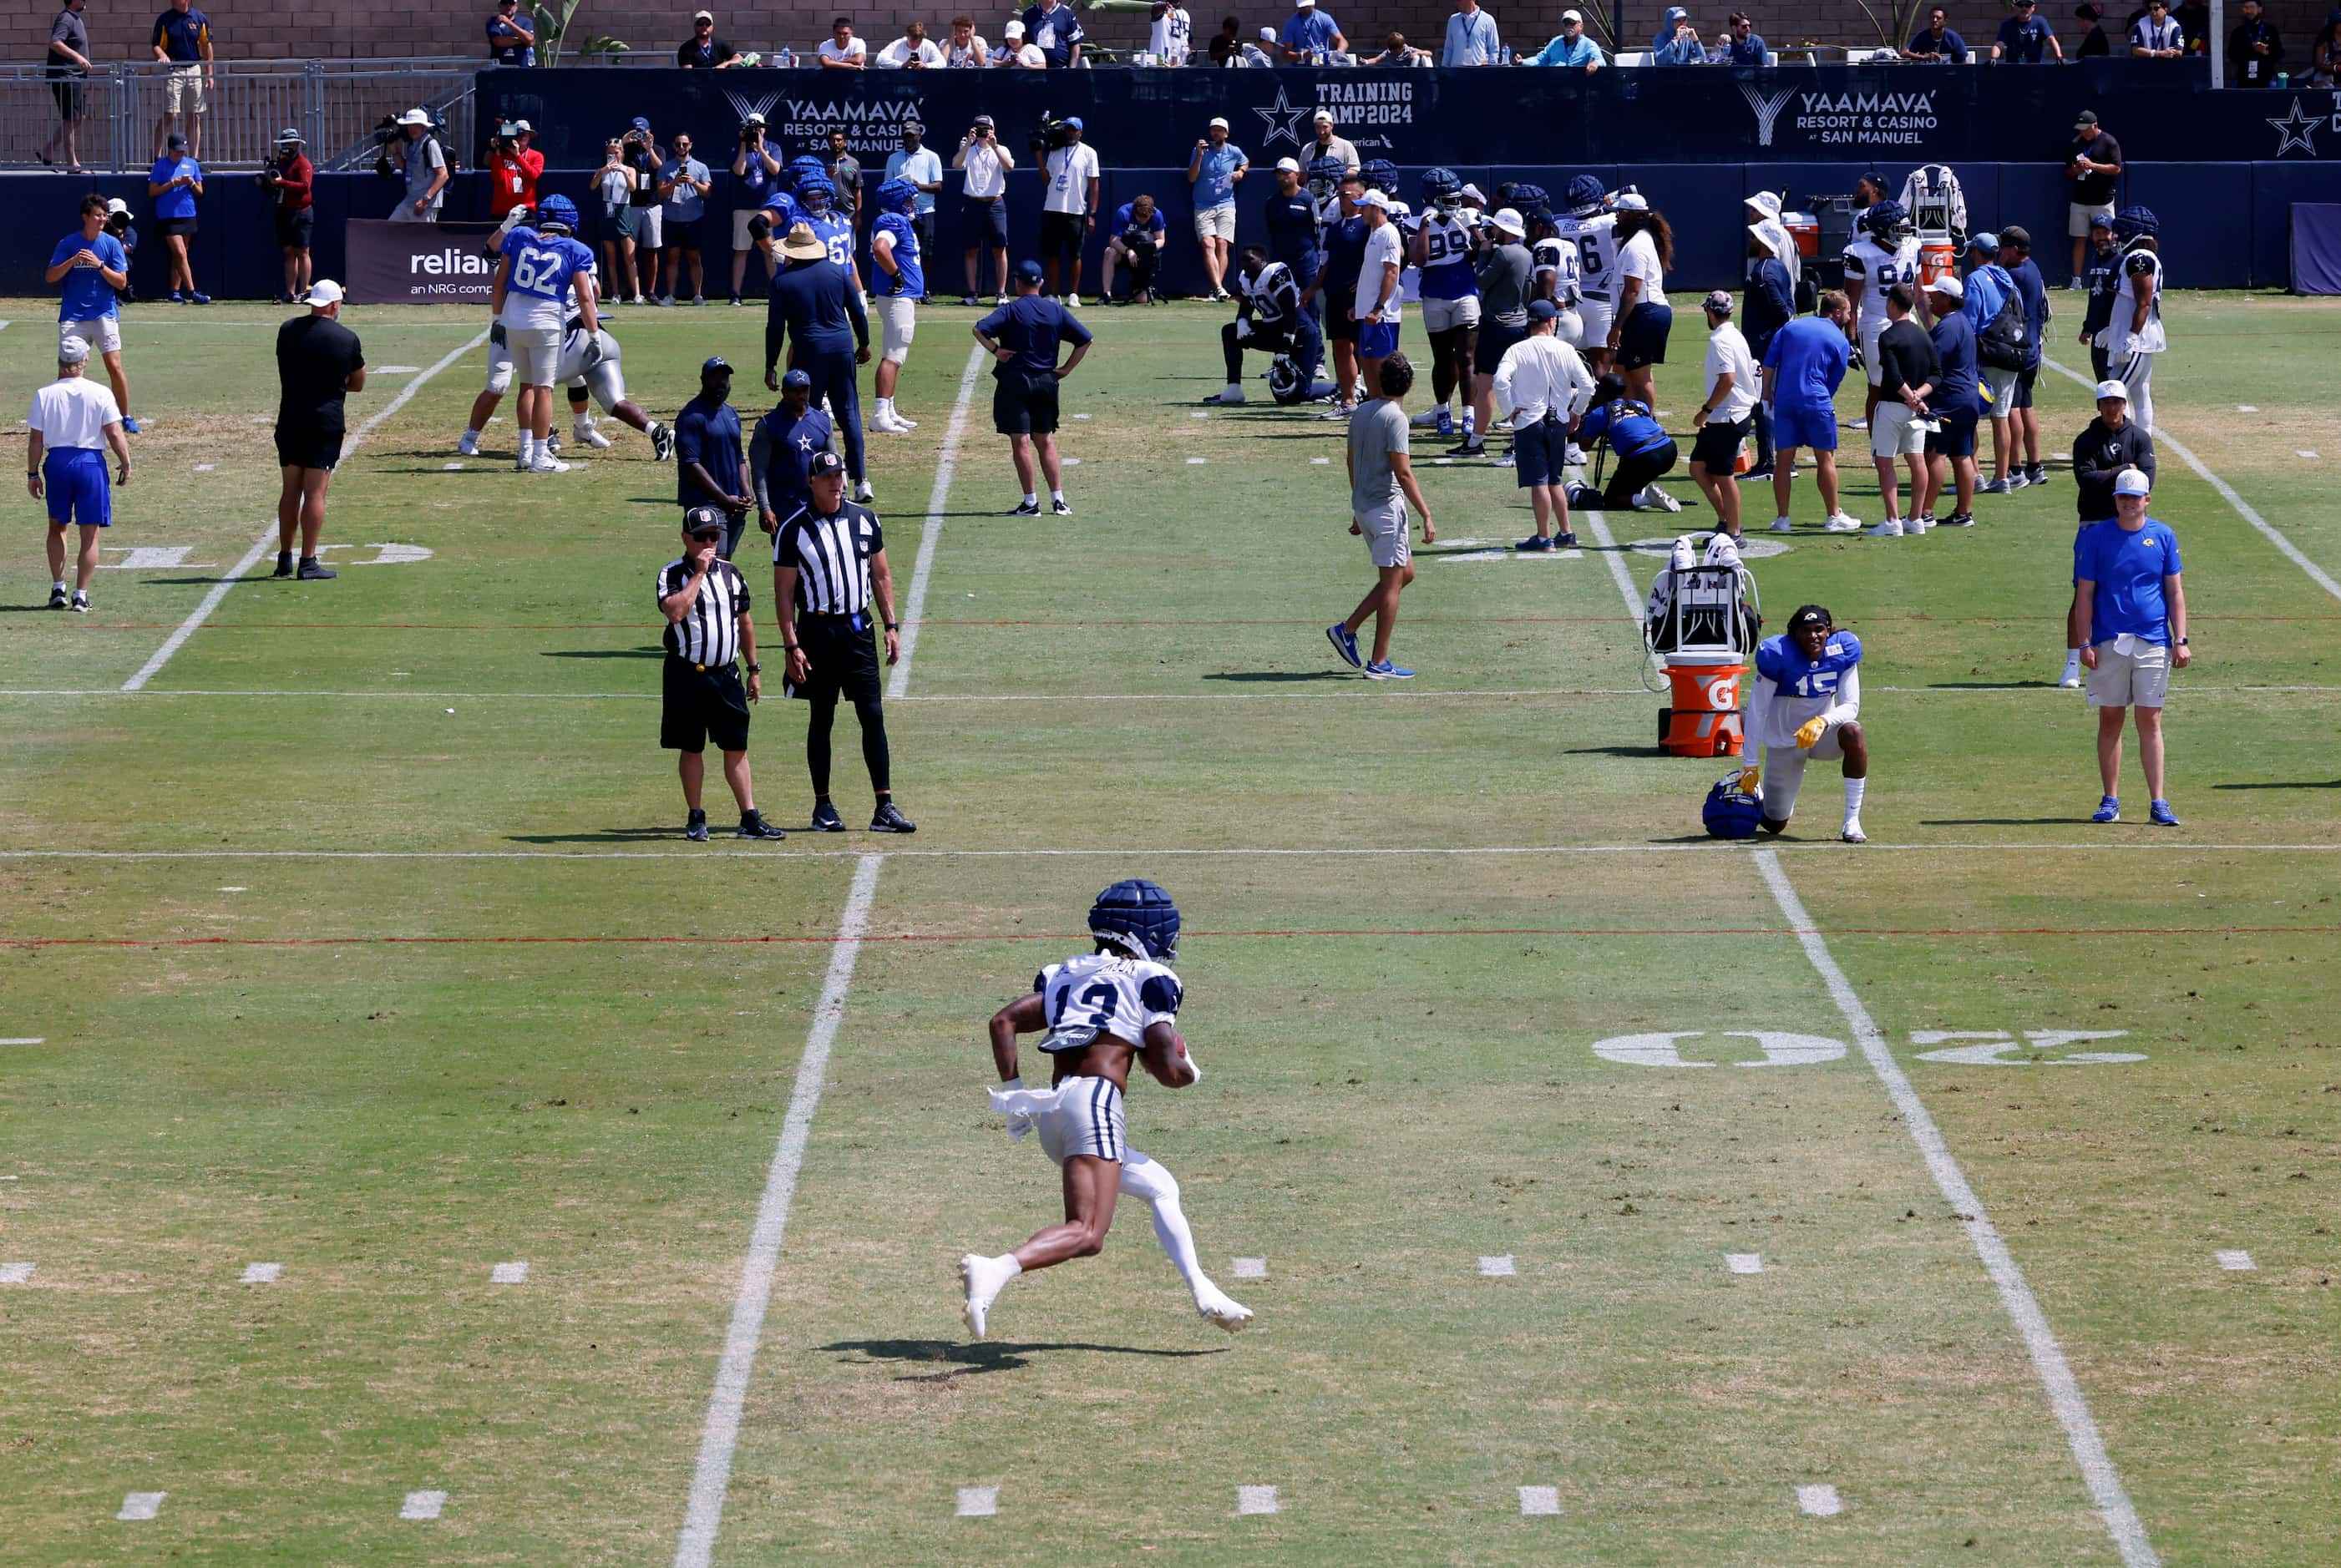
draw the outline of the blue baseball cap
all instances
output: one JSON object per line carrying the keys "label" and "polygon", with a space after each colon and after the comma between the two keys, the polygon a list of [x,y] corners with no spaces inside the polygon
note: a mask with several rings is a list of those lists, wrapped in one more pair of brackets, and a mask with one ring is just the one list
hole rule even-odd
{"label": "blue baseball cap", "polygon": [[1533,321],[1548,321],[1556,319],[1559,313],[1559,307],[1549,299],[1539,299],[1529,303],[1526,308],[1529,317]]}
{"label": "blue baseball cap", "polygon": [[723,357],[718,355],[710,357],[702,362],[702,377],[712,372],[720,372],[725,374],[732,374],[734,369]]}
{"label": "blue baseball cap", "polygon": [[801,369],[790,369],[782,378],[781,384],[783,390],[802,388],[810,389],[812,385],[812,379],[808,372]]}
{"label": "blue baseball cap", "polygon": [[1071,129],[1086,130],[1083,122],[1079,116],[1068,116],[1063,123]]}
{"label": "blue baseball cap", "polygon": [[651,124],[645,117],[636,116],[631,121],[631,128],[639,131],[647,131],[651,129]]}
{"label": "blue baseball cap", "polygon": [[1998,237],[1988,232],[1979,232],[1969,238],[1968,246],[1969,250],[1979,249],[1995,252],[1999,246]]}
{"label": "blue baseball cap", "polygon": [[1013,277],[1020,282],[1039,283],[1044,281],[1045,273],[1041,263],[1036,260],[1028,258],[1019,262],[1013,269]]}

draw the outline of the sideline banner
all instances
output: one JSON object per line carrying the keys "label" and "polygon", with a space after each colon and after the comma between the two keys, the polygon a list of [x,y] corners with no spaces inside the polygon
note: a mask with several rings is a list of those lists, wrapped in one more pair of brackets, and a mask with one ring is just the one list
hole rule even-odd
{"label": "sideline banner", "polygon": [[483,247],[495,226],[488,223],[423,223],[354,219],[346,224],[347,254],[344,283],[349,302],[356,304],[459,303],[487,304],[495,265],[483,255]]}

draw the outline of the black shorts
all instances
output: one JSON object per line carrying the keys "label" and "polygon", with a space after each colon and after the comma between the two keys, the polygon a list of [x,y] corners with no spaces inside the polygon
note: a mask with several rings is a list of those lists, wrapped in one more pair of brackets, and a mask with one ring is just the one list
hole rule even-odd
{"label": "black shorts", "polygon": [[1975,407],[1938,412],[1939,430],[1927,438],[1926,450],[1929,456],[1970,457],[1976,454],[1978,412]]}
{"label": "black shorts", "polygon": [[1052,212],[1043,212],[1041,216],[1039,241],[1042,257],[1054,256],[1070,248],[1077,255],[1086,238],[1086,214]]}
{"label": "black shorts", "polygon": [[274,214],[274,228],[276,243],[280,249],[290,248],[307,250],[311,248],[314,214],[313,207],[296,210],[278,209]]}
{"label": "black shorts", "polygon": [[993,412],[996,432],[1004,435],[1054,433],[1060,426],[1059,378],[1052,373],[1034,372],[1011,364],[996,371]]}
{"label": "black shorts", "polygon": [[1528,336],[1526,324],[1513,325],[1489,319],[1479,325],[1472,369],[1478,373],[1492,376],[1500,364],[1504,352]]}
{"label": "black shorts", "polygon": [[677,250],[697,253],[701,249],[698,230],[700,220],[681,221],[670,217],[662,221],[662,249]]}
{"label": "black shorts", "polygon": [[61,119],[68,122],[78,121],[83,115],[85,89],[84,81],[76,78],[53,78],[48,84],[56,103]]}
{"label": "black shorts", "polygon": [[987,247],[1004,249],[1008,243],[1008,227],[1004,198],[962,199],[961,219],[964,247],[971,250]]}
{"label": "black shorts", "polygon": [[163,234],[169,236],[193,237],[197,232],[197,220],[194,217],[158,220],[158,226]]}
{"label": "black shorts", "polygon": [[341,430],[324,431],[279,424],[274,435],[281,466],[332,471],[338,464],[345,433]]}
{"label": "black shorts", "polygon": [[698,754],[711,739],[721,751],[736,752],[747,750],[750,714],[746,693],[735,665],[726,665],[705,669],[670,653],[663,661],[660,747]]}
{"label": "black shorts", "polygon": [[1666,363],[1666,351],[1672,321],[1671,307],[1639,302],[1627,316],[1621,329],[1617,361],[1619,369],[1632,369]]}
{"label": "black shorts", "polygon": [[1709,474],[1728,476],[1733,472],[1741,443],[1752,425],[1752,416],[1735,422],[1728,422],[1710,416],[1697,432],[1690,458],[1692,462],[1704,464]]}
{"label": "black shorts", "polygon": [[854,617],[800,615],[796,623],[802,648],[810,665],[806,680],[802,686],[791,686],[786,694],[792,698],[833,700],[840,695],[857,704],[879,700],[882,673],[870,615],[864,614],[859,630],[853,625]]}
{"label": "black shorts", "polygon": [[2010,402],[2010,412],[2034,408],[2034,392],[2039,366],[2036,363],[2023,367],[2018,370]]}

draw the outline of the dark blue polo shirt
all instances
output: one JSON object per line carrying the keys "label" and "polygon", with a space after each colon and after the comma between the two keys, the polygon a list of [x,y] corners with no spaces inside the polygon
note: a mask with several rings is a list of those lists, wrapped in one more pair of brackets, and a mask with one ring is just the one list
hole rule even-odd
{"label": "dark blue polo shirt", "polygon": [[742,434],[737,411],[727,403],[716,403],[709,394],[702,392],[686,404],[675,421],[675,461],[678,471],[677,503],[687,508],[713,502],[690,478],[688,465],[698,461],[728,495],[740,481],[742,461]]}
{"label": "dark blue polo shirt", "polygon": [[1015,352],[1011,365],[995,367],[1045,373],[1055,371],[1060,340],[1083,346],[1092,341],[1092,333],[1057,300],[1036,294],[1021,294],[982,319],[977,329],[1001,346]]}

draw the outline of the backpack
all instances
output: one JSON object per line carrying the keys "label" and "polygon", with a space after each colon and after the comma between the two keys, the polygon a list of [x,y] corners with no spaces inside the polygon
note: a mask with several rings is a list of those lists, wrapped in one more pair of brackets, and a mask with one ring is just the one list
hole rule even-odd
{"label": "backpack", "polygon": [[2026,348],[2027,324],[2020,298],[2012,288],[1997,313],[1977,336],[1977,354],[1981,364],[1997,370],[2020,370],[2027,362]]}

